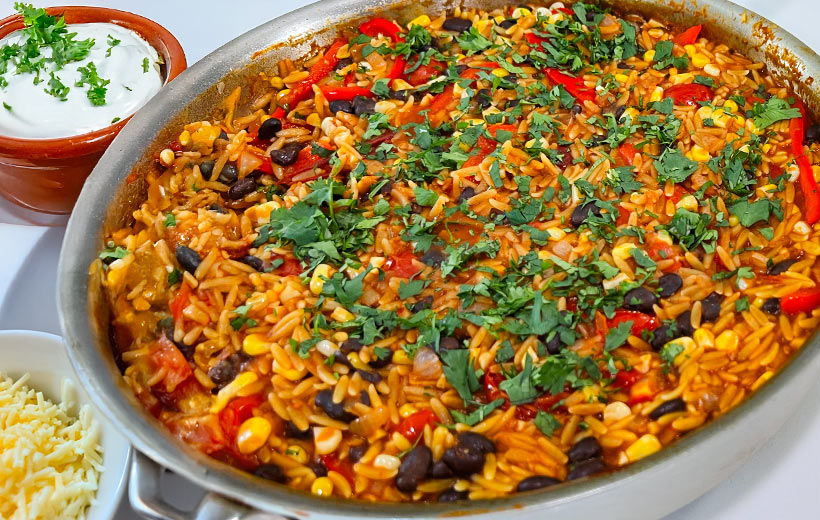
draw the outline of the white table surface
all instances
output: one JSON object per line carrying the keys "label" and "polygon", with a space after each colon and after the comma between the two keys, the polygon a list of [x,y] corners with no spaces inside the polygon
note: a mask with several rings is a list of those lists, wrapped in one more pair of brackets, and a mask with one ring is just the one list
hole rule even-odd
{"label": "white table surface", "polygon": [[[787,518],[820,518],[817,505],[817,479],[820,466],[820,400],[814,398],[820,390],[819,384],[775,439],[765,445],[732,477],[696,501],[669,516],[667,520],[699,519],[764,520]],[[32,329],[60,334],[55,301],[56,263],[65,228],[26,225],[26,214],[0,196],[0,329]],[[96,5],[133,11],[157,21],[171,31],[181,41],[190,65],[218,47],[265,21],[307,4],[311,0],[245,0],[229,2],[214,0],[183,1],[179,0],[112,0],[105,2],[77,2],[59,0],[58,4]],[[820,50],[820,37],[815,16],[819,0],[739,0],[738,3],[755,11],[785,28],[811,47]],[[181,479],[171,477],[164,487],[170,500],[184,508],[198,501],[199,491]],[[139,519],[124,500],[116,520]],[[0,0],[0,18],[12,13],[13,0]]]}

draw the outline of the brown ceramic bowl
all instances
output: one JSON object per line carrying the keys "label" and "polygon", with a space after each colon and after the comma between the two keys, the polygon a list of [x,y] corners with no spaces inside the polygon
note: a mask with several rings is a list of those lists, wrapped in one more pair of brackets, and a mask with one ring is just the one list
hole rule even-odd
{"label": "brown ceramic bowl", "polygon": [[[18,205],[40,212],[57,215],[70,213],[87,177],[115,136],[131,117],[99,130],[71,137],[46,139],[22,139],[0,135],[0,194]],[[156,49],[164,64],[161,69],[165,85],[188,67],[182,47],[173,35],[160,25],[146,18],[124,11],[99,7],[67,6],[47,8],[49,14],[64,15],[67,23],[112,23],[136,32]],[[0,39],[23,27],[22,16],[14,15],[0,21]]]}

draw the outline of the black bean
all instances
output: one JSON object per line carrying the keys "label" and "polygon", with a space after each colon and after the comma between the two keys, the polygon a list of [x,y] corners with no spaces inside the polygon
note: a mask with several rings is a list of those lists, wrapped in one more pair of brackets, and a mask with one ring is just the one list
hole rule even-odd
{"label": "black bean", "polygon": [[668,324],[663,324],[654,331],[650,344],[654,351],[660,351],[667,342],[681,336],[677,332],[679,327],[675,326],[671,326]]}
{"label": "black bean", "polygon": [[176,249],[175,256],[181,267],[185,270],[192,274],[194,274],[201,261],[200,255],[192,249],[182,245],[178,245]]}
{"label": "black bean", "polygon": [[457,204],[460,204],[465,201],[475,196],[477,191],[472,187],[466,187],[462,189],[457,199]]}
{"label": "black bean", "polygon": [[217,213],[224,214],[227,212],[217,203],[212,203],[208,208],[208,210],[216,212]]}
{"label": "black bean", "polygon": [[380,188],[378,193],[384,197],[388,197],[391,193],[395,185],[395,182],[391,179],[390,179]]}
{"label": "black bean", "polygon": [[590,216],[590,214],[594,214],[596,216],[601,216],[601,209],[596,205],[594,201],[592,201],[576,206],[571,215],[570,222],[573,227],[577,228],[587,220]]}
{"label": "black bean", "polygon": [[340,345],[340,351],[346,354],[352,352],[357,352],[362,349],[363,345],[361,341],[357,338],[351,337],[344,341]]}
{"label": "black bean", "polygon": [[173,341],[174,323],[173,317],[168,316],[159,320],[156,325],[155,329],[155,333],[159,336],[163,335],[171,341]]}
{"label": "black bean", "polygon": [[622,61],[619,61],[616,66],[619,69],[631,69],[634,68],[630,65]]}
{"label": "black bean", "polygon": [[264,140],[271,140],[275,138],[277,133],[282,130],[282,124],[281,120],[277,118],[271,117],[262,123],[259,128],[257,138]]}
{"label": "black bean", "polygon": [[238,170],[235,164],[230,163],[226,163],[223,167],[217,179],[220,182],[226,184],[231,184],[237,180],[238,176]]}
{"label": "black bean", "polygon": [[303,144],[294,142],[286,144],[278,150],[270,151],[271,161],[280,166],[287,166],[295,163],[299,153],[304,146]]}
{"label": "black bean", "polygon": [[480,89],[476,94],[476,100],[479,106],[484,109],[489,108],[492,104],[492,95],[489,89]]}
{"label": "black bean", "polygon": [[805,129],[804,144],[809,146],[810,144],[820,142],[820,125],[810,125]]}
{"label": "black bean", "polygon": [[327,468],[322,461],[314,461],[310,463],[309,467],[314,473],[318,477],[326,477],[328,472]]}
{"label": "black bean", "polygon": [[411,308],[411,311],[415,313],[421,312],[421,311],[426,309],[431,308],[433,301],[433,296],[428,296],[424,298],[415,302]]}
{"label": "black bean", "polygon": [[675,273],[666,273],[659,279],[660,297],[663,298],[667,298],[671,296],[681,289],[683,284],[681,276]]}
{"label": "black bean", "polygon": [[649,415],[650,419],[657,420],[663,416],[670,413],[686,411],[686,403],[680,398],[676,398],[663,403],[654,409]]}
{"label": "black bean", "polygon": [[442,29],[447,31],[451,31],[461,33],[468,31],[472,27],[472,23],[470,20],[461,18],[447,18],[442,25]]}
{"label": "black bean", "polygon": [[787,259],[774,264],[768,272],[769,275],[779,275],[783,273],[788,271],[790,267],[796,263],[796,260],[791,259]]}
{"label": "black bean", "polygon": [[340,70],[351,65],[352,65],[353,62],[351,58],[341,58],[337,63],[334,68],[334,72],[336,70]]}
{"label": "black bean", "polygon": [[456,71],[459,75],[465,72],[469,67],[465,64],[460,64],[462,65],[456,65]]}
{"label": "black bean", "polygon": [[373,355],[368,363],[370,367],[378,369],[383,368],[387,366],[392,362],[393,354],[393,350],[388,350],[386,354],[381,358]]}
{"label": "black bean", "polygon": [[254,470],[254,475],[262,478],[268,480],[279,483],[286,483],[287,478],[282,469],[278,465],[270,463],[262,464]]}
{"label": "black bean", "polygon": [[259,272],[263,271],[264,267],[264,262],[261,258],[251,255],[246,255],[246,256],[239,258],[238,261],[249,266],[253,268]]}
{"label": "black bean", "polygon": [[340,111],[346,113],[352,114],[354,111],[352,102],[348,100],[337,100],[329,102],[329,109],[331,113],[335,114]]}
{"label": "black bean", "polygon": [[486,437],[478,433],[472,432],[466,432],[459,434],[457,443],[474,448],[485,454],[490,453],[496,452],[494,443]]}
{"label": "black bean", "polygon": [[572,163],[573,158],[569,148],[565,146],[558,146],[556,149],[556,158],[554,161],[555,166],[563,170],[570,166]]}
{"label": "black bean", "polygon": [[463,500],[467,500],[469,496],[468,490],[458,491],[453,488],[449,488],[440,494],[437,501],[442,503],[453,502]]}
{"label": "black bean", "polygon": [[365,440],[363,443],[358,445],[349,447],[348,454],[349,460],[354,463],[358,461],[366,452],[368,448],[368,442]]}
{"label": "black bean", "polygon": [[360,399],[361,403],[367,406],[371,406],[371,400],[369,395],[368,392],[363,390],[360,394]]}
{"label": "black bean", "polygon": [[446,479],[451,478],[454,476],[453,472],[447,464],[443,460],[439,460],[432,463],[429,472],[429,476],[435,479]]}
{"label": "black bean", "polygon": [[568,453],[569,460],[575,463],[601,456],[602,452],[601,446],[595,437],[586,437],[573,445],[570,449]]}
{"label": "black bean", "polygon": [[426,446],[422,444],[417,446],[405,455],[398,470],[395,480],[396,486],[400,491],[408,493],[415,491],[419,483],[425,478],[432,461],[432,451]]}
{"label": "black bean", "polygon": [[598,146],[602,143],[608,138],[608,134],[597,134],[592,136],[590,140],[591,144],[591,146]]}
{"label": "black bean", "polygon": [[454,474],[463,477],[469,476],[481,470],[485,461],[485,454],[476,448],[466,445],[458,444],[444,451],[442,459],[450,468]]}
{"label": "black bean", "polygon": [[314,400],[315,405],[323,410],[330,418],[344,422],[349,423],[356,419],[355,415],[345,410],[343,403],[335,403],[333,400],[333,390],[327,389],[319,392],[316,396]]}
{"label": "black bean", "polygon": [[637,311],[648,314],[654,314],[653,305],[657,303],[657,298],[653,292],[644,287],[638,287],[628,291],[624,297],[624,307],[630,310]]}
{"label": "black bean", "polygon": [[715,292],[713,292],[701,301],[702,307],[702,316],[701,321],[708,322],[714,322],[719,317],[720,311],[720,305],[723,299],[723,296]]}
{"label": "black bean", "polygon": [[353,100],[353,113],[357,116],[361,116],[365,114],[370,114],[375,113],[375,100],[362,96],[356,96]]}
{"label": "black bean", "polygon": [[334,362],[339,363],[347,367],[352,370],[354,370],[354,367],[349,360],[345,354],[339,350],[336,350],[333,355],[334,355]]}
{"label": "black bean", "polygon": [[208,374],[209,378],[213,381],[217,389],[220,389],[228,384],[235,379],[237,372],[236,368],[229,358],[226,358],[217,363],[217,364],[209,369]]}
{"label": "black bean", "polygon": [[456,350],[462,348],[461,342],[457,338],[450,336],[440,337],[439,344],[439,351],[448,350]]}
{"label": "black bean", "polygon": [[221,131],[217,138],[218,139],[225,140],[229,140],[229,138],[226,132],[224,131],[225,130]]}
{"label": "black bean", "polygon": [[290,421],[286,421],[284,427],[284,433],[285,437],[295,439],[299,439],[306,440],[311,438],[312,434],[310,428],[304,430],[300,430],[294,423]]}
{"label": "black bean", "polygon": [[761,308],[765,312],[772,315],[779,315],[781,310],[780,299],[776,298],[770,298],[765,300]]}
{"label": "black bean", "polygon": [[[559,354],[563,345],[559,333],[555,332],[550,339],[542,339],[549,354],[554,355]],[[548,333],[544,338],[548,337],[549,335]]]}
{"label": "black bean", "polygon": [[568,481],[590,476],[598,473],[604,470],[606,467],[603,461],[599,458],[593,458],[574,464],[572,470],[568,472],[567,479]]}
{"label": "black bean", "polygon": [[248,176],[235,182],[224,196],[227,200],[239,200],[256,191],[257,187],[256,181],[252,177]]}
{"label": "black bean", "polygon": [[440,248],[432,247],[425,253],[421,256],[420,261],[425,264],[434,268],[438,268],[445,259],[445,254]]}
{"label": "black bean", "polygon": [[410,209],[411,213],[416,214],[421,214],[423,210],[423,207],[417,203],[412,201]]}
{"label": "black bean", "polygon": [[517,98],[507,101],[506,106],[505,108],[509,110],[519,105],[521,100]]}
{"label": "black bean", "polygon": [[522,492],[531,491],[548,487],[561,483],[561,481],[552,477],[541,475],[534,475],[519,482],[516,488],[516,492]]}
{"label": "black bean", "polygon": [[203,178],[208,179],[213,171],[214,165],[214,161],[208,160],[199,164],[200,172]]}
{"label": "black bean", "polygon": [[581,105],[577,104],[575,104],[571,107],[570,111],[572,115],[577,115],[581,113],[583,109]]}
{"label": "black bean", "polygon": [[394,90],[390,89],[388,96],[389,98],[401,101],[407,101],[408,97],[413,94],[410,89],[400,90]]}
{"label": "black bean", "polygon": [[361,370],[357,370],[361,378],[366,381],[374,384],[378,384],[382,379],[381,375],[376,372]]}
{"label": "black bean", "polygon": [[694,328],[691,323],[691,311],[687,310],[677,316],[676,321],[676,337],[687,336],[691,336],[694,332]]}
{"label": "black bean", "polygon": [[499,23],[499,26],[505,29],[508,29],[517,23],[515,19],[506,19]]}

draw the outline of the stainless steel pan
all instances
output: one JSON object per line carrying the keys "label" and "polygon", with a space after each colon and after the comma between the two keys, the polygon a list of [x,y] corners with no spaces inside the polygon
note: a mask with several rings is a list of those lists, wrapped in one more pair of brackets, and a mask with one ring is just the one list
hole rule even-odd
{"label": "stainless steel pan", "polygon": [[[188,69],[138,112],[110,146],[85,185],[68,226],[59,264],[58,300],[62,326],[74,367],[98,406],[115,421],[139,452],[132,469],[130,496],[135,509],[151,518],[363,518],[406,518],[463,515],[485,518],[501,518],[513,514],[522,518],[546,517],[593,518],[602,514],[608,519],[656,518],[683,506],[727,477],[781,426],[810,387],[820,369],[820,351],[816,335],[781,373],[738,408],[659,453],[615,473],[579,482],[495,500],[444,504],[384,504],[321,498],[258,479],[195,451],[170,434],[140,406],[121,378],[112,358],[108,332],[108,313],[100,284],[100,273],[88,269],[101,247],[103,234],[129,223],[132,211],[144,200],[146,186],[140,175],[136,182],[126,183],[128,175],[149,169],[155,156],[186,122],[209,118],[225,93],[284,58],[298,59],[331,42],[339,28],[376,12],[407,21],[424,12],[440,12],[457,6],[492,8],[511,3],[515,0],[324,0],[271,21],[225,45]],[[725,0],[605,0],[617,10],[652,16],[683,26],[703,23],[705,34],[765,62],[780,80],[794,89],[816,114],[820,97],[813,84],[820,71],[820,58],[810,49],[770,21]],[[210,492],[194,511],[180,511],[165,503],[159,495],[158,477],[163,467],[183,475]]]}

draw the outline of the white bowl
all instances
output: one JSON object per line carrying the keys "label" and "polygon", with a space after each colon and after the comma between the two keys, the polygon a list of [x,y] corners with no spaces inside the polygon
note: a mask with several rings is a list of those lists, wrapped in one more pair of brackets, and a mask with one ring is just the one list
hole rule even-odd
{"label": "white bowl", "polygon": [[58,336],[41,332],[13,331],[0,331],[0,372],[16,380],[26,373],[30,374],[27,386],[43,393],[50,400],[56,403],[60,401],[62,380],[68,379],[73,382],[77,399],[80,406],[88,404],[92,406],[94,418],[100,423],[102,431],[101,441],[103,452],[103,472],[100,476],[99,485],[95,502],[86,514],[86,520],[108,520],[114,517],[126,484],[128,467],[131,455],[131,448],[128,442],[100,412],[94,407],[90,398],[77,380],[65,350],[62,339]]}

